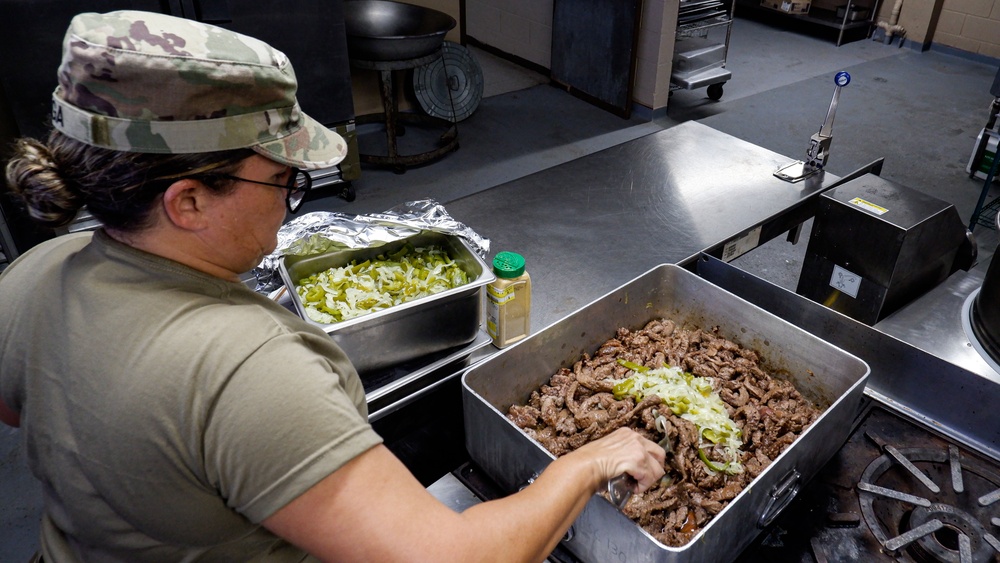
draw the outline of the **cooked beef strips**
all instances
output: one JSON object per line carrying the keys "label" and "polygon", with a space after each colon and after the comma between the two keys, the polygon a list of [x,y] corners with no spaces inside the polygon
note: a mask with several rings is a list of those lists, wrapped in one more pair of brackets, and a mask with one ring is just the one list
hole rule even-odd
{"label": "cooked beef strips", "polygon": [[[547,383],[532,393],[527,404],[510,406],[507,417],[557,457],[626,425],[667,449],[666,476],[661,483],[642,494],[634,494],[623,512],[665,545],[677,547],[687,544],[701,528],[759,474],[819,416],[820,411],[802,397],[790,383],[770,376],[761,368],[758,353],[718,336],[718,327],[710,331],[681,328],[668,319],[655,320],[635,332],[620,327],[615,337],[604,343],[592,357],[585,354],[571,369],[561,368]],[[629,376],[631,370],[619,363],[619,359],[650,368],[673,366],[698,376],[711,378],[713,388],[725,403],[729,416],[741,430],[743,472],[733,475],[712,471],[699,457],[699,431],[693,423],[673,414],[658,396],[647,396],[637,403],[631,396],[618,401],[612,392],[613,384]],[[659,415],[661,422],[659,431],[655,420]]]}

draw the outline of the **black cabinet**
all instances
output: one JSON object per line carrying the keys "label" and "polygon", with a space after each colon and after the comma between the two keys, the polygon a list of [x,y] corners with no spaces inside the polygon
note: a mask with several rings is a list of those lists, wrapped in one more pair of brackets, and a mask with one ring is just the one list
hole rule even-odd
{"label": "black cabinet", "polygon": [[553,5],[551,79],[576,95],[625,118],[630,116],[641,8],[641,0],[556,0]]}

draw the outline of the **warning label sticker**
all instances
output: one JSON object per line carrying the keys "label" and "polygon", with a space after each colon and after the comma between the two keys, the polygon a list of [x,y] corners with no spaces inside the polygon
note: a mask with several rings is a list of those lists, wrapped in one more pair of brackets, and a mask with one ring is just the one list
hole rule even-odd
{"label": "warning label sticker", "polygon": [[888,209],[875,204],[858,197],[855,197],[848,202],[852,204],[867,210],[878,215],[881,215],[889,211]]}

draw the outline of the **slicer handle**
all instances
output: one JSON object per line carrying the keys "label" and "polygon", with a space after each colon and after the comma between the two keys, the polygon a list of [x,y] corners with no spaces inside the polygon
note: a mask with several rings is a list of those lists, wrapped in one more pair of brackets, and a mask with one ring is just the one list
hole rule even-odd
{"label": "slicer handle", "polygon": [[832,128],[838,104],[841,89],[849,84],[851,80],[850,74],[845,71],[841,71],[835,74],[834,79],[836,87],[826,119],[823,124],[819,133],[820,137],[830,137],[832,133]]}

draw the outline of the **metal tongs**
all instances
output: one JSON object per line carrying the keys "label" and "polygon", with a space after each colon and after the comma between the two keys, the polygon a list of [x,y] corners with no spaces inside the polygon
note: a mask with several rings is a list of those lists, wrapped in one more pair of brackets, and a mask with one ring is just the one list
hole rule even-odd
{"label": "metal tongs", "polygon": [[631,476],[627,474],[622,474],[608,481],[607,487],[607,491],[611,501],[619,510],[623,509],[638,485],[637,481]]}

